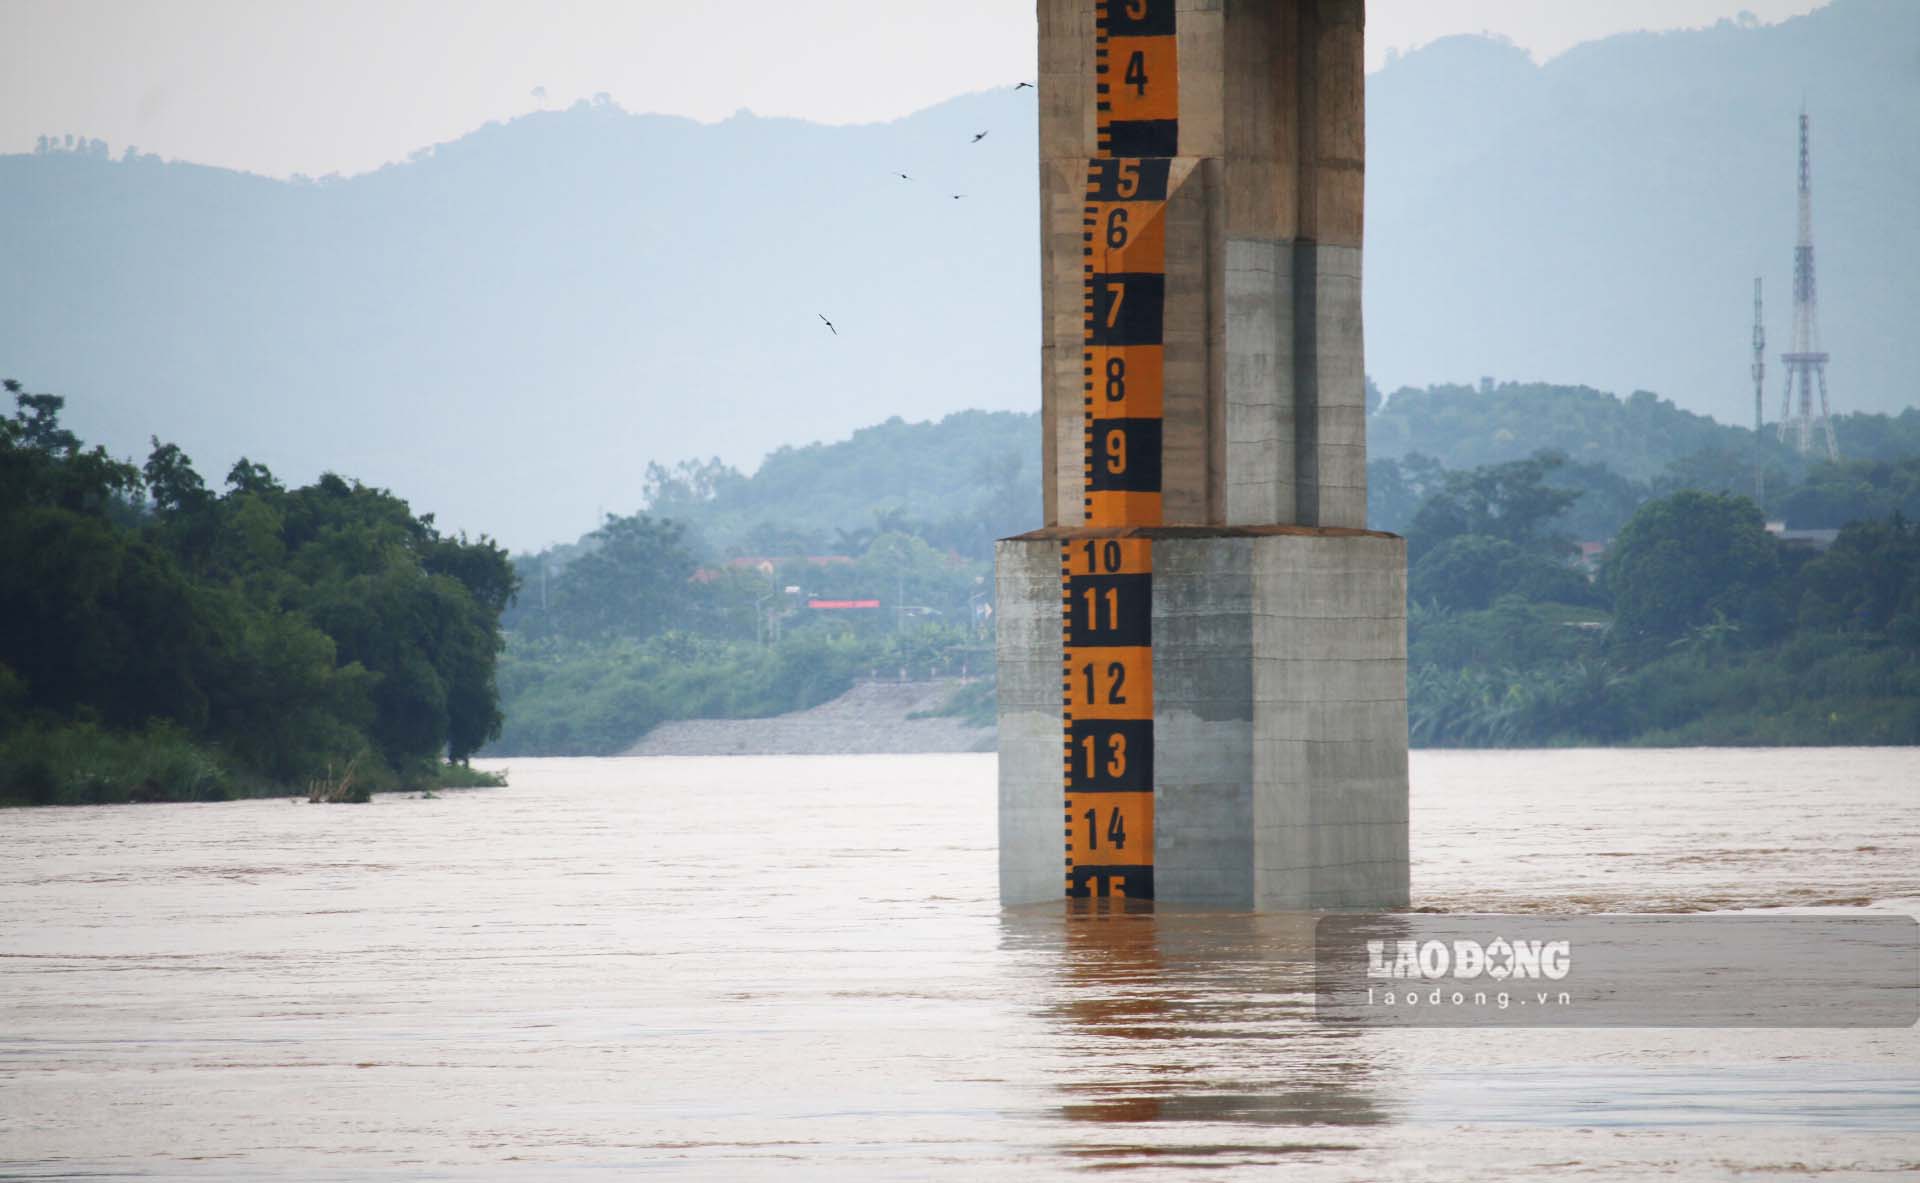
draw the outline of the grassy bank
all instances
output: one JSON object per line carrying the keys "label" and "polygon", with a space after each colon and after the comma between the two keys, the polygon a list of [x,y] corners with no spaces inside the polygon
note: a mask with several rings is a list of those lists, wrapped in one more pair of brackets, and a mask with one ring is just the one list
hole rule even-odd
{"label": "grassy bank", "polygon": [[[500,739],[483,750],[486,756],[595,756],[621,753],[660,723],[677,720],[765,718],[817,706],[847,692],[858,678],[873,671],[912,670],[916,673],[957,674],[968,660],[981,661],[965,631],[931,625],[906,634],[863,637],[817,628],[798,628],[771,645],[670,632],[642,640],[614,639],[593,643],[557,639],[531,640],[511,635],[500,662],[499,687],[506,722]],[[992,720],[990,682],[983,719]]]}
{"label": "grassy bank", "polygon": [[[0,807],[166,802],[199,802],[309,794],[312,787],[281,782],[245,768],[209,746],[197,743],[174,725],[160,721],[130,733],[84,723],[28,724],[0,736]],[[364,776],[356,772],[358,783],[369,792],[413,791],[432,788],[498,787],[505,784],[504,776],[445,762],[425,762],[398,775],[374,760]]]}

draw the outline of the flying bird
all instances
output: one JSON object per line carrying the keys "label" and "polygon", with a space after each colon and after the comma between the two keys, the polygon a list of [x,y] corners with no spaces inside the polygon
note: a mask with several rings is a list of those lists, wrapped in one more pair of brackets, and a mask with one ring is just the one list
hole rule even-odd
{"label": "flying bird", "polygon": [[952,197],[953,200],[958,200],[962,199],[967,195],[961,194],[953,194]]}
{"label": "flying bird", "polygon": [[826,318],[823,314],[817,314],[822,321],[836,337],[838,335],[837,330],[831,321]]}
{"label": "flying bird", "polygon": [[988,136],[989,131],[983,130],[973,137],[971,142],[975,143],[979,142]]}
{"label": "flying bird", "polygon": [[911,181],[912,179],[909,175],[902,172],[898,172],[893,175],[904,181]]}
{"label": "flying bird", "polygon": [[1022,81],[1015,85],[1014,90],[1027,89],[1034,88],[1034,83]]}

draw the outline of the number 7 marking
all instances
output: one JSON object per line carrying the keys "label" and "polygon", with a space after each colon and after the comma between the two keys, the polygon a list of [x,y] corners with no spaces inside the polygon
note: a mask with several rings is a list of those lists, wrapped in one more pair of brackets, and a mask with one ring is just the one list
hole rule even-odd
{"label": "number 7 marking", "polygon": [[1105,326],[1111,328],[1116,327],[1118,318],[1124,298],[1125,284],[1120,282],[1107,282],[1106,287],[1112,298]]}

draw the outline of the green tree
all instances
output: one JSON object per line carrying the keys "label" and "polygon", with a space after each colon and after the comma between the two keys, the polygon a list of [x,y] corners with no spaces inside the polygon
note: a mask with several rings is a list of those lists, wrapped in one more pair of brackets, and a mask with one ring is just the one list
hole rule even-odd
{"label": "green tree", "polygon": [[[501,732],[495,672],[502,641],[498,618],[518,586],[505,553],[488,539],[446,538],[393,494],[328,474],[312,486],[287,491],[264,467],[242,460],[230,471],[224,496],[211,492],[178,446],[156,442],[143,472],[83,445],[58,423],[61,399],[26,393],[10,382],[19,410],[0,426],[0,650],[8,715],[29,714],[39,738],[1,759],[81,761],[91,746],[171,754],[158,762],[178,770],[203,760],[190,749],[206,743],[251,773],[292,782],[363,757],[362,774],[379,783],[446,754],[460,760]],[[43,776],[44,800],[124,799],[142,786],[55,786]],[[173,792],[201,794],[216,782],[183,772]],[[159,769],[130,755],[116,767]]]}
{"label": "green tree", "polygon": [[1604,563],[1603,580],[1613,599],[1615,624],[1623,638],[1673,640],[1717,619],[1751,623],[1775,595],[1781,568],[1776,540],[1766,532],[1760,510],[1746,497],[1684,491],[1643,505],[1615,540]]}
{"label": "green tree", "polygon": [[17,410],[13,416],[0,419],[0,507],[53,506],[84,514],[108,514],[129,509],[141,488],[141,473],[136,467],[113,459],[99,446],[84,451],[77,437],[58,423],[64,399],[51,394],[27,394],[19,382],[8,378],[0,386],[14,397]]}
{"label": "green tree", "polygon": [[611,515],[589,538],[595,548],[569,565],[562,580],[553,592],[553,620],[559,631],[576,639],[622,636],[643,639],[675,625],[688,598],[687,585],[697,565],[684,542],[684,528],[676,523],[638,514],[625,517]]}
{"label": "green tree", "polygon": [[1444,479],[1445,469],[1437,460],[1415,451],[1398,459],[1379,459],[1368,463],[1368,526],[1373,529],[1404,534],[1426,498],[1439,489]]}
{"label": "green tree", "polygon": [[1907,456],[1896,461],[1858,460],[1817,464],[1799,485],[1781,489],[1774,501],[1779,515],[1795,528],[1838,528],[1855,521],[1886,518],[1897,513],[1909,519],[1920,517],[1920,456]]}
{"label": "green tree", "polygon": [[[1898,631],[1904,636],[1914,621],[1920,621],[1920,526],[1897,513],[1885,521],[1856,522],[1842,529],[1832,548],[1798,572],[1798,616],[1802,626],[1879,632]],[[1895,630],[1896,621],[1904,622]]]}
{"label": "green tree", "polygon": [[1593,603],[1597,598],[1586,577],[1562,560],[1530,552],[1503,538],[1470,534],[1454,536],[1426,550],[1410,570],[1409,595],[1417,603],[1434,603],[1457,610],[1485,609],[1503,595],[1517,595],[1529,601],[1581,604]]}
{"label": "green tree", "polygon": [[190,459],[177,445],[170,443],[162,444],[156,437],[151,440],[153,450],[144,468],[146,484],[158,512],[164,515],[203,512],[211,506],[212,498],[203,480],[193,467]]}
{"label": "green tree", "polygon": [[207,723],[208,698],[202,684],[218,667],[207,642],[208,622],[201,599],[168,554],[100,517],[42,505],[0,515],[0,553],[9,557],[0,567],[0,659],[28,681],[34,707],[68,715],[86,709],[112,725],[135,726],[152,717],[173,718],[194,729]]}
{"label": "green tree", "polygon": [[1439,489],[1425,500],[1408,528],[1409,558],[1415,562],[1428,550],[1458,535],[1478,535],[1504,540],[1525,551],[1540,553],[1565,552],[1566,542],[1550,532],[1550,526],[1577,500],[1579,493],[1551,486],[1547,478],[1565,463],[1563,457],[1543,453],[1527,459],[1482,467],[1462,472],[1446,472]]}

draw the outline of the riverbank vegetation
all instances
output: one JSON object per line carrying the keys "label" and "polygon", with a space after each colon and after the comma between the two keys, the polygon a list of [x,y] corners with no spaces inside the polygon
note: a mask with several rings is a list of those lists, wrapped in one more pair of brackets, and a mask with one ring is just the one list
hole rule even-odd
{"label": "riverbank vegetation", "polygon": [[[472,755],[601,755],[621,752],[665,720],[764,717],[818,705],[864,679],[957,678],[948,713],[992,724],[993,538],[1038,522],[1038,427],[1031,416],[962,414],[934,424],[885,423],[841,443],[782,450],[750,477],[712,461],[650,470],[648,504],[571,543],[512,558],[490,541],[446,536],[394,494],[331,474],[296,489],[244,459],[212,490],[179,448],[157,441],[139,467],[84,444],[60,423],[61,399],[8,386],[17,408],[0,426],[0,766],[0,802],[211,800],[339,784],[349,768],[354,791],[485,780],[461,763]],[[1585,390],[1397,391],[1371,419],[1382,439],[1417,438],[1436,454],[1389,449],[1369,466],[1371,521],[1409,538],[1409,712],[1416,745],[1920,743],[1920,414],[1842,417],[1841,438],[1861,441],[1857,457],[1829,465],[1766,445],[1764,510],[1751,501],[1751,437],[1647,396],[1620,401]],[[1566,444],[1586,434],[1603,446],[1525,451],[1527,443]],[[1838,538],[1780,537],[1765,519]],[[1703,448],[1652,464],[1655,446]]]}
{"label": "riverbank vegetation", "polygon": [[1411,737],[1419,746],[1920,744],[1920,528],[1900,514],[1848,524],[1825,552],[1770,534],[1756,505],[1744,495],[1683,490],[1641,505],[1613,540],[1591,579],[1569,565],[1568,542],[1542,526],[1565,514],[1575,496],[1548,483],[1560,460],[1547,457],[1449,474],[1423,505],[1410,528],[1409,703]]}
{"label": "riverbank vegetation", "polygon": [[519,569],[529,588],[506,616],[509,628],[499,681],[508,717],[491,754],[598,755],[620,753],[660,722],[691,718],[756,718],[812,707],[844,692],[860,678],[919,679],[987,672],[991,666],[989,563],[938,550],[915,534],[892,529],[858,540],[857,553],[736,558],[696,555],[696,542],[680,525],[641,515],[611,518],[584,540],[557,575],[539,570],[551,555],[522,557]]}
{"label": "riverbank vegetation", "polygon": [[16,411],[0,423],[0,645],[0,802],[33,804],[212,799],[303,791],[310,781],[352,766],[359,784],[376,791],[473,779],[445,771],[499,734],[502,720],[495,682],[501,614],[515,593],[515,574],[505,552],[488,540],[445,536],[397,496],[330,473],[306,487],[287,488],[263,466],[242,459],[228,472],[223,492],[210,489],[181,448],[156,440],[143,467],[116,459],[61,426],[62,399],[6,382]]}
{"label": "riverbank vegetation", "polygon": [[[1848,459],[1835,465],[1805,458],[1768,437],[1759,450],[1766,494],[1752,502],[1753,436],[1642,392],[1624,400],[1580,387],[1406,388],[1375,404],[1370,420],[1370,524],[1409,537],[1409,697],[1413,740],[1418,745],[1920,743],[1911,522],[1920,518],[1920,413],[1841,416],[1837,427]],[[500,682],[508,721],[492,751],[508,754],[599,754],[621,751],[662,720],[756,717],[817,705],[864,677],[991,671],[991,541],[1039,522],[1037,417],[967,412],[937,423],[876,425],[841,443],[782,449],[750,476],[712,460],[651,469],[645,513],[611,518],[585,539],[515,559],[526,593],[510,610]],[[982,680],[958,690],[948,711],[990,726],[992,684]],[[1762,518],[1799,530],[1846,529],[1828,551],[1767,532]],[[874,609],[810,609],[820,601],[878,601]]]}

